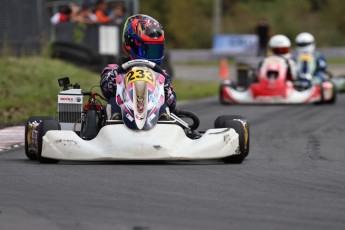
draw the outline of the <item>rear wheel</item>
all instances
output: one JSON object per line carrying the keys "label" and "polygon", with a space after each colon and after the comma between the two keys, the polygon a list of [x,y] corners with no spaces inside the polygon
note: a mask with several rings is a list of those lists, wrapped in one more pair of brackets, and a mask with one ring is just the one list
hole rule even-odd
{"label": "rear wheel", "polygon": [[329,104],[334,104],[336,100],[337,92],[337,90],[335,85],[333,82],[331,83],[333,88],[332,95],[331,99],[328,101],[326,102]]}
{"label": "rear wheel", "polygon": [[232,82],[228,83],[221,83],[219,87],[219,100],[221,104],[225,105],[229,105],[234,104],[230,102],[225,100],[224,97],[224,93],[223,91],[225,87],[230,87],[235,89],[236,87],[236,85]]}
{"label": "rear wheel", "polygon": [[220,103],[224,105],[227,104],[224,99],[223,96],[223,87],[224,87],[222,83],[219,87],[219,99]]}
{"label": "rear wheel", "polygon": [[224,115],[226,116],[221,116],[216,119],[215,124],[214,123],[215,128],[233,128],[239,136],[239,148],[240,154],[227,157],[222,160],[226,163],[233,163],[237,164],[242,163],[243,160],[248,156],[249,152],[249,125],[245,118],[245,117],[238,115]]}
{"label": "rear wheel", "polygon": [[101,127],[100,124],[100,118],[99,113],[95,110],[92,109],[92,110],[87,111],[84,118],[85,119],[82,123],[81,132],[81,138],[85,140],[90,140],[96,137]]}
{"label": "rear wheel", "polygon": [[40,123],[38,130],[39,130],[38,135],[38,147],[37,158],[40,163],[58,163],[58,160],[42,157],[42,153],[43,137],[46,133],[47,132],[51,130],[61,130],[61,127],[58,121],[54,120],[43,120],[42,123]]}
{"label": "rear wheel", "polygon": [[320,101],[316,102],[315,103],[315,104],[320,105],[321,105],[325,102],[324,97],[324,90],[322,86],[322,84],[319,85],[320,89],[321,97]]}
{"label": "rear wheel", "polygon": [[225,128],[224,126],[226,121],[233,120],[241,120],[246,121],[246,118],[244,116],[238,115],[224,115],[220,116],[215,120],[214,125],[215,128]]}
{"label": "rear wheel", "polygon": [[29,127],[29,123],[31,123],[35,121],[39,121],[38,122],[45,120],[54,120],[54,118],[50,116],[31,116],[25,123],[25,133],[24,133],[25,153],[28,159],[32,160],[36,160],[37,158],[37,154],[29,151],[28,141],[29,140],[27,139],[31,137],[28,137]]}

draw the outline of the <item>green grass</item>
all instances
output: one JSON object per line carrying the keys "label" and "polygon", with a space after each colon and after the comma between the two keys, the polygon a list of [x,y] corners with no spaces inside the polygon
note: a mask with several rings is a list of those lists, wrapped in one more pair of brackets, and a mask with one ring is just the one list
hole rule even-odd
{"label": "green grass", "polygon": [[326,56],[327,64],[334,64],[345,65],[345,57],[333,57],[327,58]]}
{"label": "green grass", "polygon": [[[99,74],[60,60],[52,59],[41,57],[25,57],[21,58],[7,57],[0,57],[0,125],[9,124],[21,124],[29,117],[35,115],[50,115],[55,116],[57,109],[57,94],[62,89],[58,86],[57,79],[61,77],[68,76],[72,83],[79,83],[83,89],[88,90],[93,86],[99,84]],[[188,82],[176,80],[173,83],[179,101],[195,99],[208,96],[216,95],[218,87],[218,82]]]}
{"label": "green grass", "polygon": [[217,81],[203,82],[187,81],[173,80],[173,85],[177,95],[177,99],[178,101],[189,100],[197,99],[205,97],[212,96],[216,95],[218,92],[219,82]]}
{"label": "green grass", "polygon": [[52,60],[48,58],[38,57],[23,58],[3,57],[0,60],[0,71],[1,75],[0,80],[0,123],[11,123],[16,124],[25,121],[29,116],[36,115],[56,115],[57,105],[57,95],[60,89],[56,80],[63,76],[69,76],[73,81],[78,83],[87,88],[98,83],[99,79],[96,73],[90,72],[81,68],[78,68],[71,64],[57,60]]}

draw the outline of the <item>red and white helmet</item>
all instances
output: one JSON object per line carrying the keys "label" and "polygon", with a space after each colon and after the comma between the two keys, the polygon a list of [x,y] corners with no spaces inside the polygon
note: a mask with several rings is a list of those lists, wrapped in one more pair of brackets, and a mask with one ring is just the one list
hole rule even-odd
{"label": "red and white helmet", "polygon": [[282,55],[287,54],[290,52],[291,43],[289,39],[289,38],[284,35],[282,35],[278,34],[280,35],[275,35],[270,38],[269,42],[269,46],[273,53],[278,55]]}

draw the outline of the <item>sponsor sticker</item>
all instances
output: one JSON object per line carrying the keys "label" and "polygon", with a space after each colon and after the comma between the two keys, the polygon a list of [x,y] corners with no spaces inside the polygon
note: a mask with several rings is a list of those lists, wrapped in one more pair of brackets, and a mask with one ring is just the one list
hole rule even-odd
{"label": "sponsor sticker", "polygon": [[131,121],[132,123],[134,119],[133,118],[130,114],[127,113],[126,115],[127,119]]}

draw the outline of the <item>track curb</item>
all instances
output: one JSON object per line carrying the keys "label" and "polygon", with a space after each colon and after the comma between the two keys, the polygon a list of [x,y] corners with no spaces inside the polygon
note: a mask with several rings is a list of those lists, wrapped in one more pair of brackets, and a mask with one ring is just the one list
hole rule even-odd
{"label": "track curb", "polygon": [[1,129],[0,130],[0,153],[5,151],[20,147],[24,145],[24,133],[25,127],[23,126],[12,126],[14,127],[9,127]]}

